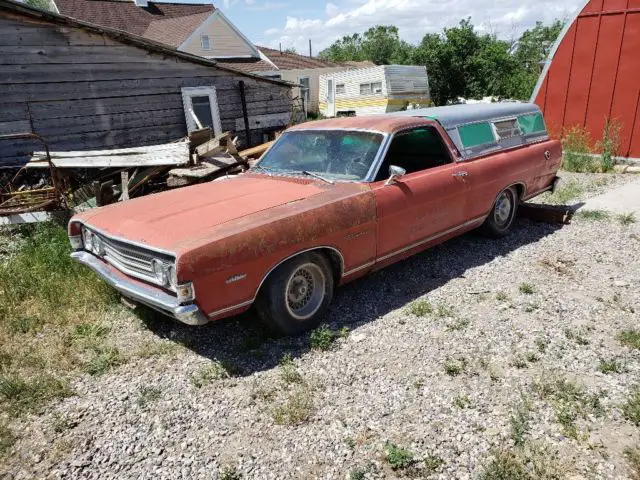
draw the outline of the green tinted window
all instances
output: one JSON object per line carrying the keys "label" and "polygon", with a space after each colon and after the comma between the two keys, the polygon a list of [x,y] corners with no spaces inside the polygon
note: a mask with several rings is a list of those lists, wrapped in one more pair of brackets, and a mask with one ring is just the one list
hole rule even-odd
{"label": "green tinted window", "polygon": [[518,117],[518,122],[521,130],[524,135],[528,134],[545,131],[545,127],[542,115],[538,113],[534,114],[524,115]]}
{"label": "green tinted window", "polygon": [[458,127],[458,131],[464,148],[468,148],[495,142],[495,138],[491,127],[489,123],[477,123],[475,124],[471,124]]}

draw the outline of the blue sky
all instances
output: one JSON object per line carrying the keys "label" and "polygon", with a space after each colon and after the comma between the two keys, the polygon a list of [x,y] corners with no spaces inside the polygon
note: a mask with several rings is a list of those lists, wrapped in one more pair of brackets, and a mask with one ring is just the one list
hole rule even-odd
{"label": "blue sky", "polygon": [[479,31],[495,32],[501,38],[512,39],[539,20],[549,22],[556,18],[569,17],[584,0],[527,0],[297,0],[214,0],[214,5],[222,10],[243,33],[256,44],[277,48],[281,42],[284,48],[296,48],[299,53],[307,53],[309,38],[313,42],[315,54],[343,35],[363,31],[377,24],[393,24],[399,27],[401,37],[410,42],[418,43],[426,32],[440,32],[443,27],[456,25],[460,19],[470,16]]}

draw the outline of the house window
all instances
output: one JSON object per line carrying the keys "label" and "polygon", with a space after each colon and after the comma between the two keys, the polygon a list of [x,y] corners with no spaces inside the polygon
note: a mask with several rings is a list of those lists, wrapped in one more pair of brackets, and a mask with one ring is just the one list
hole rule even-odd
{"label": "house window", "polygon": [[211,50],[210,38],[209,35],[201,35],[201,46],[202,50]]}
{"label": "house window", "polygon": [[299,80],[300,88],[302,97],[304,98],[305,108],[309,107],[311,101],[310,82],[310,77],[301,77]]}
{"label": "house window", "polygon": [[382,83],[380,82],[374,82],[372,83],[364,83],[360,84],[360,95],[365,95],[378,94],[382,93]]}
{"label": "house window", "polygon": [[182,93],[187,128],[189,132],[203,128],[209,127],[213,129],[215,135],[222,133],[222,129],[220,120],[215,87],[186,87],[181,89]]}
{"label": "house window", "polygon": [[346,94],[346,88],[344,83],[340,84],[336,84],[336,95],[342,95]]}

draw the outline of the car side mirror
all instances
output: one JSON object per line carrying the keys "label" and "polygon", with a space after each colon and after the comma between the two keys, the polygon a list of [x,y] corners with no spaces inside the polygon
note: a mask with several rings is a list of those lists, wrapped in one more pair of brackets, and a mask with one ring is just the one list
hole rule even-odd
{"label": "car side mirror", "polygon": [[389,177],[385,183],[385,185],[391,185],[395,183],[399,179],[406,174],[406,170],[403,168],[395,165],[391,165],[389,168]]}

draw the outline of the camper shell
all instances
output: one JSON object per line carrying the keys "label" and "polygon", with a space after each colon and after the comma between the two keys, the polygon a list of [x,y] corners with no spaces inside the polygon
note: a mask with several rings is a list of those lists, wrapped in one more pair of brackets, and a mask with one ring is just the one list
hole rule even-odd
{"label": "camper shell", "polygon": [[384,65],[320,75],[319,106],[321,114],[327,117],[344,116],[358,116],[372,114],[379,114],[399,111],[409,108],[422,108],[431,106],[427,73],[425,66]]}
{"label": "camper shell", "polygon": [[543,116],[539,107],[532,103],[494,103],[490,104],[463,104],[403,111],[393,114],[431,119],[440,123],[459,151],[462,158],[467,159],[480,156],[497,151],[545,141],[549,139]]}

